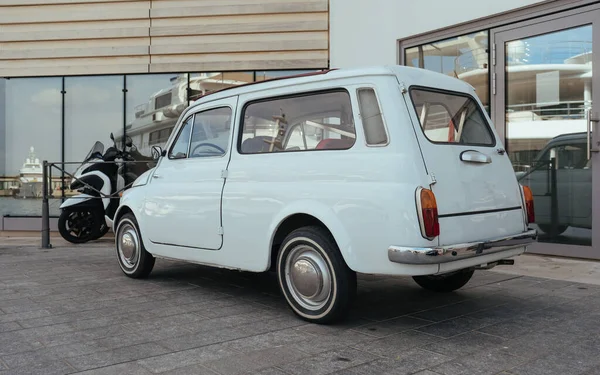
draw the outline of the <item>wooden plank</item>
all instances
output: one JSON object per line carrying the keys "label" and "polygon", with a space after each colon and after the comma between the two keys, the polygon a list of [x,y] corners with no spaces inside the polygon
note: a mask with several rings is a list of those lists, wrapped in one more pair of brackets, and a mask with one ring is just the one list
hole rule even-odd
{"label": "wooden plank", "polygon": [[[152,9],[159,9],[181,7],[194,7],[200,5],[205,6],[237,5],[254,4],[282,3],[282,0],[200,0],[152,0]],[[328,4],[328,0],[304,0],[305,3],[323,3]]]}
{"label": "wooden plank", "polygon": [[138,19],[149,18],[149,10],[150,4],[148,0],[144,1],[113,3],[108,6],[102,3],[87,4],[57,5],[6,7],[1,8],[0,17],[0,24],[14,24],[31,23],[54,22],[85,21],[104,20],[127,19]]}
{"label": "wooden plank", "polygon": [[195,35],[177,36],[153,37],[151,40],[153,46],[166,46],[186,44],[223,43],[229,43],[236,42],[240,43],[257,42],[287,41],[306,40],[313,40],[318,41],[323,40],[328,41],[328,33],[325,31],[318,31],[314,32],[267,33],[226,34],[214,35]]}
{"label": "wooden plank", "polygon": [[44,5],[59,5],[66,4],[89,3],[107,3],[126,2],[130,2],[133,0],[0,0],[0,7],[11,6],[21,6]]}
{"label": "wooden plank", "polygon": [[267,42],[261,41],[218,43],[186,44],[163,45],[153,46],[150,47],[150,53],[154,56],[158,55],[171,54],[209,53],[230,52],[282,51],[293,50],[312,50],[327,49],[328,45],[327,40],[319,40],[307,39],[305,40],[291,40],[271,41]]}
{"label": "wooden plank", "polygon": [[92,45],[85,48],[79,48],[27,49],[5,50],[0,49],[0,60],[29,59],[63,58],[86,57],[100,57],[123,56],[139,56],[148,54],[148,47],[144,46],[96,47]]}
{"label": "wooden plank", "polygon": [[90,46],[97,47],[109,47],[132,46],[144,46],[148,50],[150,43],[150,37],[141,37],[139,38],[128,38],[106,39],[97,39],[89,40],[83,39],[39,41],[13,42],[0,42],[0,51],[21,50],[34,50],[72,48],[89,48]]}
{"label": "wooden plank", "polygon": [[227,15],[262,14],[293,13],[320,12],[327,11],[327,3],[322,1],[316,2],[282,1],[277,3],[265,2],[267,3],[249,4],[246,3],[233,5],[205,5],[189,7],[179,7],[151,9],[151,19],[160,18],[187,17],[199,16],[206,17],[210,16]]}
{"label": "wooden plank", "polygon": [[25,41],[38,41],[80,39],[104,39],[121,38],[144,37],[148,36],[148,28],[107,28],[105,29],[73,30],[48,31],[14,32],[0,32],[0,42]]}
{"label": "wooden plank", "polygon": [[248,70],[273,70],[296,69],[315,69],[326,68],[328,62],[326,57],[319,59],[307,59],[285,60],[265,60],[243,61],[229,61],[225,60],[221,61],[207,62],[168,63],[150,64],[149,73],[158,73],[184,71],[225,71]]}
{"label": "wooden plank", "polygon": [[207,18],[203,20],[197,20],[198,23],[190,25],[168,26],[155,27],[155,21],[150,29],[150,33],[151,37],[158,36],[199,35],[224,34],[258,33],[277,32],[321,31],[328,31],[328,22],[326,13],[320,13],[318,14],[312,14],[312,19],[306,20],[301,17],[295,17],[290,20],[283,20],[278,17],[230,17],[232,18],[224,17]]}
{"label": "wooden plank", "polygon": [[315,59],[326,59],[328,54],[326,50],[317,51],[295,51],[273,52],[260,52],[238,53],[219,53],[197,54],[171,55],[156,55],[152,56],[152,64],[169,63],[192,63],[196,62],[200,63],[207,62],[232,61],[277,60]]}
{"label": "wooden plank", "polygon": [[128,65],[149,64],[150,60],[149,55],[143,56],[128,56],[88,58],[72,58],[66,59],[62,58],[48,59],[34,59],[12,60],[0,60],[0,68],[4,68],[8,69],[13,68],[21,68],[21,70],[43,68],[48,67],[63,66],[67,65],[71,66],[88,65],[93,66],[116,65]]}
{"label": "wooden plank", "polygon": [[62,65],[39,67],[24,69],[19,67],[5,68],[0,68],[0,76],[5,77],[24,77],[76,75],[120,74],[148,73],[148,64],[118,64],[116,65]]}
{"label": "wooden plank", "polygon": [[80,30],[103,29],[123,29],[146,28],[146,32],[150,25],[150,18],[145,19],[129,20],[96,21],[74,22],[46,23],[35,23],[0,25],[0,29],[2,33],[7,32],[19,32],[42,31],[71,31]]}
{"label": "wooden plank", "polygon": [[223,16],[201,17],[173,18],[160,18],[152,19],[152,28],[165,27],[191,26],[198,25],[217,25],[230,23],[235,25],[247,23],[268,22],[287,22],[287,23],[303,21],[323,21],[328,22],[328,16],[327,12],[322,12],[318,13],[277,14],[253,15],[239,15]]}

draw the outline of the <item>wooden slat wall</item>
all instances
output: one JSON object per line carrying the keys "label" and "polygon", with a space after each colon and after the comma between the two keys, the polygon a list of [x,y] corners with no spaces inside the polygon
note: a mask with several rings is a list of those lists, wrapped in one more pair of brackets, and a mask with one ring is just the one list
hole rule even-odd
{"label": "wooden slat wall", "polygon": [[215,71],[323,68],[328,67],[329,46],[328,27],[328,0],[59,0],[0,0],[0,77],[139,73],[152,72]]}

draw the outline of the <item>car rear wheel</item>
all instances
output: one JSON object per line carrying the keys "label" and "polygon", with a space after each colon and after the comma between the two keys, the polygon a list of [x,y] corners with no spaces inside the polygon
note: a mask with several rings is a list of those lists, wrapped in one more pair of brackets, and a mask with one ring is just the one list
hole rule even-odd
{"label": "car rear wheel", "polygon": [[437,275],[413,276],[414,281],[420,286],[425,289],[437,292],[451,292],[461,288],[468,283],[468,282],[472,277],[474,273],[474,269],[464,269],[454,272],[446,274]]}
{"label": "car rear wheel", "polygon": [[121,270],[128,276],[132,278],[144,278],[148,276],[152,270],[155,262],[155,258],[145,250],[137,222],[133,214],[127,213],[119,220],[115,236],[116,246],[116,253]]}
{"label": "car rear wheel", "polygon": [[277,257],[277,274],[280,287],[289,305],[295,314],[306,321],[318,323],[331,323],[344,318],[356,294],[356,275],[346,264],[334,240],[328,232],[322,228],[313,226],[300,228],[292,232],[284,239]]}

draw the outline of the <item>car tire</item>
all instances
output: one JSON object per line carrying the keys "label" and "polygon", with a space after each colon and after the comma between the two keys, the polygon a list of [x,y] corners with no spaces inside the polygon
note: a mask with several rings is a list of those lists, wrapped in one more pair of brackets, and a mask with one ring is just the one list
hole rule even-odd
{"label": "car tire", "polygon": [[278,253],[276,270],[280,288],[289,306],[296,315],[306,321],[322,324],[332,323],[344,319],[356,295],[356,273],[349,268],[345,262],[334,239],[327,231],[320,227],[311,226],[297,229],[293,231],[283,240]]}
{"label": "car tire", "polygon": [[464,269],[447,274],[435,275],[417,276],[413,276],[413,280],[420,286],[425,289],[436,292],[445,293],[451,292],[461,288],[469,282],[474,273],[474,269],[470,268],[468,269]]}
{"label": "car tire", "polygon": [[552,225],[544,224],[538,224],[538,227],[545,233],[552,236],[558,236],[565,232],[568,228],[568,225],[558,225],[555,232],[552,229]]}
{"label": "car tire", "polygon": [[133,214],[127,213],[119,220],[116,231],[115,240],[117,258],[121,269],[126,276],[133,278],[146,278],[151,272],[155,263],[155,259],[151,254],[147,252],[143,244],[138,224]]}

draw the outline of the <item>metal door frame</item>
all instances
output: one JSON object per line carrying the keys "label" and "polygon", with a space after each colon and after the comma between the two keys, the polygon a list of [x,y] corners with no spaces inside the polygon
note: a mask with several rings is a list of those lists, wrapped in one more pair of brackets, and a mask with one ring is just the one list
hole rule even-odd
{"label": "metal door frame", "polygon": [[[500,138],[506,142],[505,106],[506,102],[505,43],[511,41],[559,31],[580,26],[592,25],[593,40],[592,49],[596,54],[600,54],[600,3],[589,6],[534,19],[497,28],[490,30],[491,60],[490,83],[490,93],[491,115]],[[588,246],[551,243],[537,243],[529,248],[529,252],[543,254],[586,258],[591,259],[600,259],[600,230],[596,229],[593,223],[600,223],[600,154],[592,152],[592,205],[592,245]],[[598,120],[600,113],[600,73],[598,69],[598,64],[594,64],[592,83],[592,117]],[[600,139],[600,127],[598,122],[592,122],[592,132],[593,136],[591,140],[592,148]],[[594,101],[594,92],[597,97]]]}

